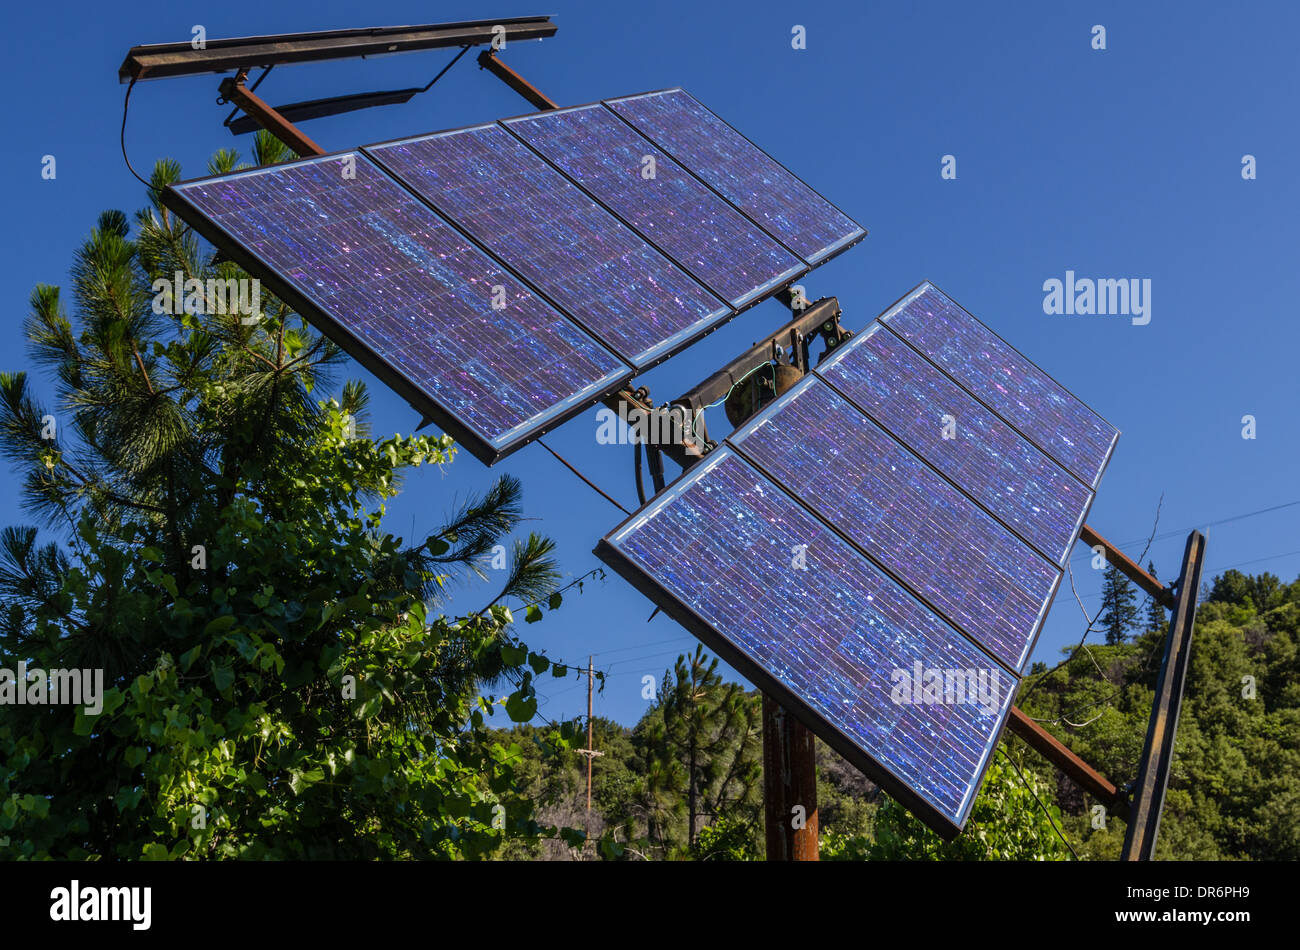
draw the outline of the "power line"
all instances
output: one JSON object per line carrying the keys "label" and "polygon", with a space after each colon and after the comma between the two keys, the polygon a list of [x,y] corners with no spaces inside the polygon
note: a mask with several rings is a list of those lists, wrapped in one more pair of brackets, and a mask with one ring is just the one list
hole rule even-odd
{"label": "power line", "polygon": [[[1172,530],[1154,536],[1152,540],[1162,540],[1183,535],[1192,530],[1209,528],[1231,523],[1251,517],[1300,505],[1300,499],[1240,514],[1215,521]],[[1088,550],[1077,551],[1071,556],[1076,557],[1091,556],[1092,551]],[[1118,546],[1122,548],[1138,543],[1141,538],[1125,542]]]}

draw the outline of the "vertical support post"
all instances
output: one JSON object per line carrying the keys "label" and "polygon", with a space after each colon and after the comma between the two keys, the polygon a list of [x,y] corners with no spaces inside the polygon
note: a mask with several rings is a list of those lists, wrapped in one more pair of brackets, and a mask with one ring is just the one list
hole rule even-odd
{"label": "vertical support post", "polygon": [[1173,758],[1178,716],[1190,657],[1193,627],[1204,559],[1206,540],[1200,532],[1194,530],[1187,539],[1173,615],[1166,638],[1163,660],[1155,691],[1155,695],[1121,858],[1127,861],[1153,859],[1161,814]]}
{"label": "vertical support post", "polygon": [[769,696],[763,695],[764,805],[767,861],[817,861],[819,854],[819,839],[814,734]]}
{"label": "vertical support post", "polygon": [[[592,741],[593,731],[592,721],[593,681],[594,677],[593,654],[589,656],[587,703],[587,728],[588,736],[587,749],[589,753],[594,752],[594,746]],[[586,809],[589,823],[592,794],[592,775],[594,755],[587,754],[587,798]]]}

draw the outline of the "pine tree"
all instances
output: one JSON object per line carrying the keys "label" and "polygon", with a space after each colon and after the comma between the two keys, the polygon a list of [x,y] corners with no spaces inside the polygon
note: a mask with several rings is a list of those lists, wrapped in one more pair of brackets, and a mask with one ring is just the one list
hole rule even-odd
{"label": "pine tree", "polygon": [[[761,776],[761,704],[736,683],[724,683],[717,671],[718,661],[698,647],[693,655],[678,656],[673,672],[666,672],[656,720],[645,738],[647,792],[660,803],[675,802],[686,818],[685,845],[693,846],[700,828],[738,812],[751,819],[757,819]],[[661,816],[657,822],[661,845],[669,844]]]}
{"label": "pine tree", "polygon": [[[74,257],[70,293],[37,284],[25,328],[32,362],[52,376],[52,405],[43,406],[24,372],[0,373],[0,454],[18,470],[24,510],[55,535],[44,543],[37,525],[0,530],[0,667],[96,670],[104,681],[100,708],[0,704],[0,828],[8,855],[35,859],[461,857],[488,854],[506,835],[538,836],[529,814],[510,813],[502,830],[491,807],[515,779],[505,755],[478,741],[491,706],[479,692],[483,683],[508,679],[507,715],[524,722],[537,712],[531,679],[551,664],[516,641],[506,598],[529,604],[553,592],[558,577],[547,538],[516,539],[513,559],[481,612],[449,617],[439,612],[456,580],[488,577],[481,560],[521,522],[520,485],[507,477],[459,510],[439,532],[405,543],[384,530],[383,507],[410,468],[450,462],[455,447],[447,435],[368,437],[363,384],[326,388],[342,352],[269,293],[251,323],[223,306],[156,312],[151,287],[180,273],[202,287],[211,279],[246,279],[234,263],[220,259],[159,202],[161,189],[181,176],[177,163],[157,163],[147,207],[131,221],[121,211],[106,211]],[[290,157],[272,138],[258,137],[256,158],[262,166]],[[209,166],[214,174],[236,168],[236,153],[222,151]]]}
{"label": "pine tree", "polygon": [[1125,642],[1129,630],[1137,624],[1139,617],[1134,588],[1130,581],[1112,565],[1108,565],[1104,573],[1102,612],[1099,619],[1107,644],[1118,644]]}
{"label": "pine tree", "polygon": [[[1149,631],[1162,631],[1167,621],[1165,608],[1152,597],[1148,596],[1146,606],[1145,628]],[[1147,572],[1154,578],[1158,578],[1153,561],[1148,561]]]}

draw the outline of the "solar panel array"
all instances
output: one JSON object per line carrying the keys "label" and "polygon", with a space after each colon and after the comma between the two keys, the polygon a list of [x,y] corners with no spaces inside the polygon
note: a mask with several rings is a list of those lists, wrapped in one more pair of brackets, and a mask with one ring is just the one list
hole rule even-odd
{"label": "solar panel array", "polygon": [[863,235],[863,229],[681,88],[608,101],[608,106],[639,129],[648,138],[691,169],[709,185],[809,264],[817,264]]}
{"label": "solar panel array", "polygon": [[[727,139],[724,153],[695,149],[700,168],[675,157],[634,128],[636,117],[600,103],[361,148],[345,153],[178,184],[163,192],[167,205],[489,465],[626,384],[635,373],[661,361],[863,237],[866,233],[742,137]],[[716,135],[717,119],[679,90],[659,95],[676,133],[702,142]],[[755,196],[732,184],[726,197],[710,186],[727,164],[780,169],[759,218]],[[802,258],[781,242],[797,238],[800,227],[820,249]]]}
{"label": "solar panel array", "polygon": [[[1062,580],[1062,565],[1081,528],[1096,478],[1084,483],[914,348],[894,327],[914,329],[927,309],[950,301],[927,282],[728,437],[725,443],[601,542],[596,553],[740,670],[781,701],[939,833],[951,836],[963,826],[1044,618]],[[1107,444],[1107,459],[1118,433],[1089,428],[1096,413],[1063,399],[1061,387],[1024,359],[1015,378],[1033,380],[1014,395],[1027,412],[1050,407],[1071,432],[1094,432],[1089,445]]]}
{"label": "solar panel array", "polygon": [[[325,322],[325,330],[338,328],[401,380],[426,395],[484,444],[499,451],[523,432],[537,428],[569,408],[592,400],[630,376],[630,369],[610,351],[497,264],[361,154],[354,152],[193,182],[173,189],[200,216],[184,216],[220,229],[213,242],[245,249],[251,271],[265,273],[285,285],[281,295],[302,297]],[[497,312],[491,307],[495,287],[505,288],[505,308]]]}
{"label": "solar panel array", "polygon": [[366,150],[398,178],[483,245],[493,248],[550,299],[585,302],[577,315],[633,366],[643,366],[684,340],[706,330],[732,315],[731,308],[667,259],[501,126],[493,124],[372,147]]}
{"label": "solar panel array", "polygon": [[992,331],[932,285],[925,285],[904,305],[882,319],[887,325],[943,370],[1091,488],[1096,488],[1118,437],[1118,431]]}
{"label": "solar panel array", "polygon": [[804,263],[604,105],[597,104],[507,120],[504,125],[612,211],[733,306],[740,307],[791,282],[808,268]]}

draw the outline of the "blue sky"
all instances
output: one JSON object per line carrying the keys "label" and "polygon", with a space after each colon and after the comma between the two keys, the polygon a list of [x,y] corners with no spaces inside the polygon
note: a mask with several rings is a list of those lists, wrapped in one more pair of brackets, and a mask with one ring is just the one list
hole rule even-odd
{"label": "blue sky", "polygon": [[[1300,9],[1288,4],[1122,3],[997,4],[992,10],[961,3],[547,3],[546,9],[469,3],[263,3],[238,5],[178,3],[11,5],[5,11],[10,145],[1,153],[11,230],[4,266],[3,369],[26,369],[21,326],[35,282],[65,283],[72,252],[106,207],[134,212],[145,196],[122,162],[118,142],[123,93],[115,71],[131,45],[188,39],[195,23],[215,37],[552,13],[560,32],[542,43],[512,44],[503,57],[562,106],[681,84],[868,228],[865,242],[803,280],[810,296],[837,295],[849,329],[859,329],[921,279],[932,280],[1123,430],[1089,520],[1095,529],[1139,554],[1163,492],[1160,531],[1150,553],[1162,578],[1175,575],[1188,529],[1211,526],[1206,577],[1232,566],[1294,578],[1300,571],[1300,504],[1249,517],[1236,516],[1300,500],[1295,423],[1300,182],[1287,163],[1300,153],[1300,133],[1291,118],[1300,87],[1291,39],[1300,31]],[[555,538],[565,572],[575,577],[599,565],[590,550],[623,516],[536,445],[487,470],[466,452],[445,471],[420,470],[390,509],[390,529],[401,536],[432,528],[455,503],[509,471],[523,479],[529,527]],[[589,652],[610,676],[595,712],[631,724],[645,709],[640,676],[657,675],[694,641],[613,574],[522,632],[533,647],[584,666]],[[409,103],[305,123],[305,131],[329,150],[520,114],[528,105],[465,57],[433,90]],[[220,127],[229,108],[214,104],[219,76],[140,83],[133,93],[126,145],[137,170],[169,155],[198,177],[214,149],[252,144]],[[451,55],[435,51],[375,60],[287,67],[273,72],[259,92],[272,102],[425,84]],[[1044,315],[1042,282],[1070,269],[1080,276],[1151,279],[1151,322],[1139,327],[1122,317]],[[661,402],[683,391],[789,316],[769,300],[641,379]],[[547,440],[629,508],[635,504],[629,447],[597,445],[594,409]],[[1066,584],[1054,605],[1034,657],[1050,662],[1078,638],[1084,622]],[[410,431],[417,419],[407,405],[371,379],[373,431]],[[585,711],[584,683],[545,680],[542,714],[555,719]],[[1100,582],[1082,548],[1072,564],[1085,607],[1096,612]],[[0,474],[3,523],[24,523],[11,473]],[[957,180],[939,177],[944,154],[957,157]],[[481,606],[487,586],[464,592],[462,607]],[[1107,50],[1090,48],[1093,25],[1107,28]],[[1245,154],[1257,157],[1258,180],[1242,180]],[[41,159],[56,156],[57,179],[41,180]],[[794,25],[806,27],[807,50],[790,48]],[[1256,417],[1257,439],[1240,437],[1245,414]]]}

